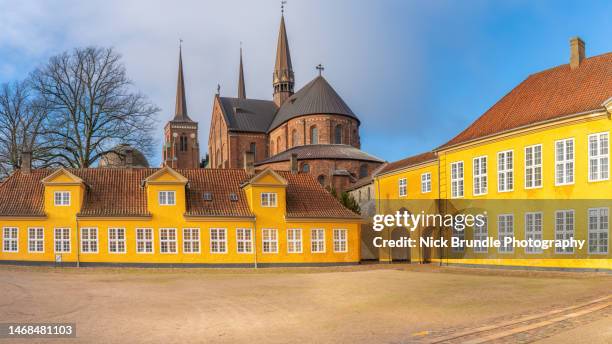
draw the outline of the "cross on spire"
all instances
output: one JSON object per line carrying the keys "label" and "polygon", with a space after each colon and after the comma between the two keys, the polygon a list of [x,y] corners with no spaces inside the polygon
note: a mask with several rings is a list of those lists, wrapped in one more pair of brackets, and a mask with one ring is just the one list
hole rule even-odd
{"label": "cross on spire", "polygon": [[316,67],[316,68],[318,71],[319,72],[319,76],[323,75],[322,74],[322,71],[325,69],[322,64],[318,64]]}

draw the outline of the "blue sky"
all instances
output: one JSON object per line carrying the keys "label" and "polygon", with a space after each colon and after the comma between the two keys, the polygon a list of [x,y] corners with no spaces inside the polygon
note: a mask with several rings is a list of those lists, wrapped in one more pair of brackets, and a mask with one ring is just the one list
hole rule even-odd
{"label": "blue sky", "polygon": [[[612,51],[612,26],[609,19],[612,1],[506,1],[290,0],[286,9],[286,21],[298,89],[316,76],[315,66],[321,62],[325,67],[324,75],[361,120],[362,149],[390,161],[432,149],[453,137],[529,74],[569,62],[569,37],[578,35],[586,41],[587,57]],[[219,82],[222,95],[234,96],[236,92],[239,44],[243,41],[247,95],[254,98],[271,99],[271,80],[280,13],[280,1],[118,1],[0,1],[0,83],[23,78],[33,69],[53,55],[76,46],[114,46],[121,54],[136,88],[149,96],[162,110],[159,116],[159,152],[149,159],[156,166],[160,161],[162,127],[173,114],[179,37],[184,40],[183,53],[189,114],[200,123],[201,149],[206,149],[213,95]]]}

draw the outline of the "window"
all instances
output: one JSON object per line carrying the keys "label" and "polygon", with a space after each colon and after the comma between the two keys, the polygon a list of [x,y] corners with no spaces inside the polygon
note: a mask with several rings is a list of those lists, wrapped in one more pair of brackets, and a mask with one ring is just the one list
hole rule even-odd
{"label": "window", "polygon": [[483,195],[487,193],[487,159],[486,155],[481,157],[473,158],[473,191],[474,195]]}
{"label": "window", "polygon": [[[555,213],[556,222],[555,223],[555,241],[564,240],[571,240],[574,236],[574,210],[560,210]],[[555,247],[555,253],[573,253],[573,247],[569,246],[567,247],[563,247],[558,244]]]}
{"label": "window", "polygon": [[175,228],[160,228],[160,253],[165,254],[173,254],[177,253],[177,236]]}
{"label": "window", "polygon": [[54,202],[55,206],[70,206],[70,192],[66,191],[58,191],[54,193]]}
{"label": "window", "polygon": [[463,229],[457,229],[454,227],[452,227],[452,236],[457,238],[459,241],[459,245],[457,246],[453,245],[452,248],[452,252],[458,253],[463,252],[464,252],[465,248],[464,246],[465,234],[465,230]]}
{"label": "window", "polygon": [[287,249],[288,253],[302,253],[302,230],[300,229],[288,229],[287,232]]}
{"label": "window", "polygon": [[513,190],[513,151],[508,151],[498,152],[498,192],[507,192]]}
{"label": "window", "polygon": [[313,144],[318,144],[318,128],[315,126],[311,126],[310,131],[310,143]]}
{"label": "window", "polygon": [[525,148],[525,189],[533,188],[537,188],[542,187],[542,145],[535,145],[533,146],[529,146]]}
{"label": "window", "polygon": [[333,232],[333,238],[334,252],[346,252],[348,251],[347,246],[347,230],[345,229],[334,229]]}
{"label": "window", "polygon": [[71,235],[70,232],[70,228],[54,228],[54,245],[56,253],[70,253],[71,249],[70,240]]}
{"label": "window", "polygon": [[318,182],[323,186],[325,186],[326,181],[325,180],[325,175],[319,175],[317,178]]}
{"label": "window", "polygon": [[125,228],[108,228],[108,247],[109,253],[126,253],[126,245]]}
{"label": "window", "polygon": [[421,192],[423,193],[427,193],[431,192],[431,173],[424,173],[422,174],[421,175]]}
{"label": "window", "polygon": [[589,160],[589,181],[594,181],[609,180],[609,146],[608,133],[599,133],[588,136],[589,146],[588,150]]}
{"label": "window", "polygon": [[187,151],[188,144],[187,137],[186,135],[182,134],[180,137],[180,151]]}
{"label": "window", "polygon": [[277,207],[277,194],[275,193],[270,193],[265,192],[261,193],[261,206],[264,207]]}
{"label": "window", "polygon": [[293,129],[292,132],[291,136],[292,140],[292,147],[294,147],[298,145],[298,139],[297,130]]}
{"label": "window", "polygon": [[506,243],[506,238],[514,238],[513,214],[506,214],[504,215],[498,215],[498,239],[501,243],[501,245],[498,249],[500,253],[509,253],[513,252],[513,247],[512,243]]}
{"label": "window", "polygon": [[366,164],[362,164],[360,165],[359,174],[359,178],[363,178],[368,176],[368,165]]}
{"label": "window", "polygon": [[488,234],[488,218],[484,216],[482,224],[474,224],[474,233],[473,237],[475,244],[473,249],[475,253],[486,253],[488,249],[486,245],[484,244],[487,240]]}
{"label": "window", "polygon": [[337,144],[341,144],[342,142],[342,127],[341,125],[337,125],[335,128],[334,135],[334,143]]}
{"label": "window", "polygon": [[589,217],[588,222],[588,253],[593,254],[608,254],[609,226],[608,214],[609,212],[608,208],[595,208],[588,210]]}
{"label": "window", "polygon": [[3,230],[3,252],[18,252],[18,228],[14,227],[4,227]]}
{"label": "window", "polygon": [[[542,219],[542,212],[529,212],[525,214],[525,240],[536,240],[538,241],[542,240],[542,230],[543,226]],[[532,245],[525,246],[525,253],[542,253],[542,247],[536,247]]]}
{"label": "window", "polygon": [[253,243],[252,234],[252,230],[248,228],[238,228],[236,230],[237,252],[240,253],[252,253],[252,241]]}
{"label": "window", "polygon": [[183,228],[183,253],[200,253],[200,232],[198,228]]}
{"label": "window", "polygon": [[154,253],[153,246],[154,248],[153,239],[153,228],[136,228],[136,253]]}
{"label": "window", "polygon": [[257,159],[257,146],[255,142],[251,142],[250,145],[249,151],[253,154],[253,158],[254,157],[256,161]]}
{"label": "window", "polygon": [[263,253],[277,253],[278,251],[277,229],[263,229],[263,236],[262,241],[263,249]]}
{"label": "window", "polygon": [[302,166],[302,171],[306,173],[310,172],[310,168],[309,164],[305,163]]}
{"label": "window", "polygon": [[405,178],[401,178],[398,180],[399,196],[400,197],[405,197],[407,194],[407,179]]}
{"label": "window", "polygon": [[210,228],[210,247],[211,253],[227,253],[226,232],[226,228]]}
{"label": "window", "polygon": [[311,252],[314,253],[324,253],[325,251],[325,230],[323,229],[312,229],[311,232]]}
{"label": "window", "polygon": [[81,251],[84,253],[98,253],[98,235],[97,228],[81,228]]}
{"label": "window", "polygon": [[28,252],[31,253],[44,252],[44,228],[28,228]]}
{"label": "window", "polygon": [[574,180],[574,139],[566,139],[564,140],[560,140],[555,142],[555,180],[556,185],[562,185],[573,184]]}
{"label": "window", "polygon": [[451,164],[451,198],[459,198],[464,196],[464,176],[463,161],[459,161]]}
{"label": "window", "polygon": [[159,191],[159,204],[162,206],[175,205],[176,200],[175,197],[175,191]]}
{"label": "window", "polygon": [[3,230],[3,252],[18,252],[18,228],[14,227],[4,227]]}

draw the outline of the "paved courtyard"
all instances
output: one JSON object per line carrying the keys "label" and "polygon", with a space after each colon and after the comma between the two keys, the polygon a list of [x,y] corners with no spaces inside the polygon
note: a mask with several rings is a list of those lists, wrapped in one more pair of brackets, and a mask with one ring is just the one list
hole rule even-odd
{"label": "paved courtyard", "polygon": [[[526,272],[411,265],[366,265],[357,267],[276,269],[158,269],[56,268],[0,266],[0,322],[76,322],[78,337],[68,342],[100,343],[117,342],[181,343],[196,342],[219,343],[368,343],[461,342],[468,339],[504,337],[493,342],[531,342],[537,339],[545,343],[611,343],[612,319],[610,309],[601,299],[612,294],[612,275],[592,274]],[[504,328],[484,331],[482,325],[506,324],[516,322]],[[506,336],[504,331],[515,331]]]}

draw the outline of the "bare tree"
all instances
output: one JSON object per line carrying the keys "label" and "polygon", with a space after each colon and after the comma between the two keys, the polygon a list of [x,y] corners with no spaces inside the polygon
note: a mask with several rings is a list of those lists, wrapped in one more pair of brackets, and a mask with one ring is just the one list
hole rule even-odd
{"label": "bare tree", "polygon": [[21,152],[26,151],[32,152],[33,159],[39,167],[47,167],[47,161],[51,161],[48,148],[44,145],[44,140],[40,134],[43,124],[46,119],[46,107],[33,96],[26,81],[7,83],[0,86],[0,180],[21,166]]}
{"label": "bare tree", "polygon": [[153,144],[151,133],[154,127],[154,115],[160,110],[150,103],[145,96],[132,90],[132,85],[120,60],[120,56],[111,48],[88,47],[75,49],[50,58],[48,63],[31,74],[32,87],[39,97],[48,114],[42,133],[45,138],[45,143],[52,151],[53,160],[49,162],[68,167],[83,168],[91,167],[103,155],[121,143],[129,144],[146,154],[151,152]]}

